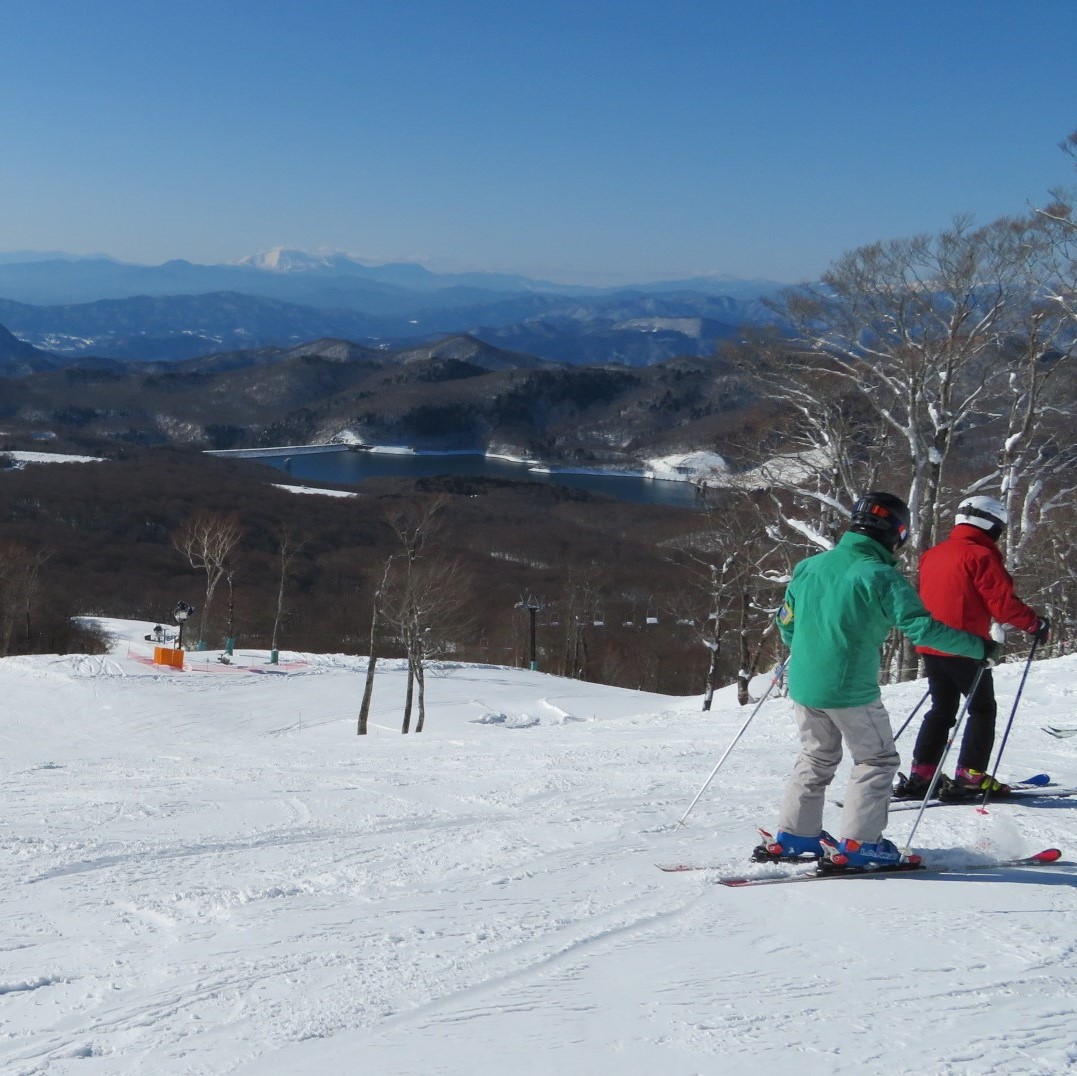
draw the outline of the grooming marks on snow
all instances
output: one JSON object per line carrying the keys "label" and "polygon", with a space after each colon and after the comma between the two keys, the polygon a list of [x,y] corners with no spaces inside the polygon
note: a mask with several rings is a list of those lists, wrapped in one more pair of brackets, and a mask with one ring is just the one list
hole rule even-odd
{"label": "grooming marks on snow", "polygon": [[277,728],[268,730],[264,735],[271,736],[285,736],[294,733],[302,732],[306,727],[305,723],[301,720],[299,720]]}
{"label": "grooming marks on snow", "polygon": [[[78,989],[68,985],[78,1009],[57,1022],[33,1047],[8,1049],[4,1054],[9,1062],[26,1066],[10,1070],[19,1076],[35,1076],[52,1071],[52,1064],[62,1060],[132,1054],[137,1057],[144,1055],[147,1035],[155,1041],[154,1071],[214,1071],[196,1061],[212,1039],[225,1038],[250,1018],[250,1011],[275,981],[286,981],[302,969],[302,962],[280,956],[254,970],[246,961],[238,959],[236,968],[223,972],[197,965],[190,969],[164,964],[145,988],[134,992],[118,981],[81,982]],[[128,969],[117,968],[117,981]]]}
{"label": "grooming marks on snow", "polygon": [[69,862],[50,868],[25,879],[27,884],[35,884],[76,875],[92,874],[129,866],[134,869],[124,872],[143,879],[158,881],[174,870],[176,861],[189,860],[263,850],[283,849],[322,840],[321,832],[301,826],[294,829],[278,829],[259,835],[237,837],[233,840],[208,841],[166,846],[150,846],[135,842],[115,852],[92,854],[84,858],[76,858],[81,849],[97,851],[92,842],[71,842],[55,848],[54,856],[73,855]]}
{"label": "grooming marks on snow", "polygon": [[[1002,972],[991,975],[998,958],[987,965],[973,963],[964,969],[925,967],[918,976],[919,989],[910,993],[904,1003],[895,1003],[921,1031],[915,1048],[921,1057],[948,1056],[948,1071],[995,1073],[1069,1071],[1069,1064],[1052,1071],[1049,1066],[1027,1068],[1030,1058],[1068,1057],[1071,1065],[1077,1056],[1073,1043],[1072,976],[1064,965],[1044,969],[1042,974],[1012,977]],[[1003,1028],[998,1030],[987,1021],[975,1036],[963,1035],[953,1038],[955,1024],[975,1020],[982,1012],[1007,1012],[1010,1016]],[[967,988],[940,987],[942,983],[952,983],[962,971],[977,981]],[[886,1013],[880,1010],[879,1019],[886,1020]]]}
{"label": "grooming marks on snow", "polygon": [[71,677],[77,679],[105,677],[128,677],[128,670],[121,661],[110,655],[68,655],[58,660],[66,666]]}
{"label": "grooming marks on snow", "polygon": [[383,1026],[384,1031],[400,1035],[418,1029],[476,1021],[508,1012],[531,1011],[540,995],[552,1008],[584,1013],[596,1007],[598,1002],[579,1003],[571,992],[555,989],[551,1000],[551,984],[570,984],[588,967],[607,953],[629,951],[640,936],[668,930],[699,898],[693,898],[674,908],[654,894],[609,909],[594,909],[591,917],[552,918],[514,943],[503,932],[477,931],[466,940],[473,946],[492,950],[455,985],[446,984],[446,992],[430,1001],[394,1014]]}

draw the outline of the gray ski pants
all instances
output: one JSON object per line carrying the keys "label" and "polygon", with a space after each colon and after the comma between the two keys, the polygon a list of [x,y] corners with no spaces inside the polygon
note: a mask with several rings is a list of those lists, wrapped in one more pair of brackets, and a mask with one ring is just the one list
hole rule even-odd
{"label": "gray ski pants", "polygon": [[868,843],[879,842],[887,822],[892,783],[899,763],[888,714],[882,700],[867,705],[847,708],[816,709],[793,703],[800,734],[801,751],[786,789],[781,809],[779,829],[794,835],[812,837],[821,832],[825,793],[841,760],[843,739],[854,763],[847,786],[839,838],[851,838]]}

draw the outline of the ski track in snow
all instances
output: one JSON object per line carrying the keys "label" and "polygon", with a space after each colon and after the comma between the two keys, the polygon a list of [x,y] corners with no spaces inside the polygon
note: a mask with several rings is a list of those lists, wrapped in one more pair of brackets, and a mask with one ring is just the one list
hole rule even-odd
{"label": "ski track in snow", "polygon": [[[427,732],[400,737],[401,669],[391,661],[378,676],[371,736],[354,736],[363,661],[342,656],[284,655],[293,672],[162,673],[128,658],[126,642],[105,658],[21,658],[0,660],[3,817],[0,821],[0,1068],[14,1076],[73,1073],[255,1076],[360,1069],[381,1075],[426,1073],[684,1074],[716,1072],[1052,1075],[1076,1066],[1077,816],[1071,806],[926,811],[914,845],[936,855],[1009,856],[1056,844],[1066,852],[1063,866],[730,891],[707,874],[663,875],[653,864],[678,859],[745,873],[773,869],[745,862],[759,824],[770,825],[796,750],[788,701],[768,702],[683,828],[673,826],[745,716],[727,691],[705,716],[695,700],[642,695],[499,668],[449,667],[429,679]],[[1077,744],[1048,738],[1039,727],[1072,720],[1074,658],[1035,666],[1003,772],[1045,769],[1067,784],[1077,779]],[[911,683],[886,691],[895,727],[923,692]],[[1002,712],[1018,671],[996,673]],[[901,843],[912,821],[895,814],[889,834]]]}

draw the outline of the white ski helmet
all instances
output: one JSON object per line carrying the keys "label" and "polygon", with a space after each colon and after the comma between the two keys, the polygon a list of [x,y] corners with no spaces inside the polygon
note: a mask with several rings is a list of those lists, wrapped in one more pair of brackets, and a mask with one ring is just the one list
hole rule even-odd
{"label": "white ski helmet", "polygon": [[1008,524],[1008,514],[1003,504],[994,498],[986,496],[970,496],[961,501],[956,514],[956,524],[968,524],[989,532],[990,536],[997,538]]}

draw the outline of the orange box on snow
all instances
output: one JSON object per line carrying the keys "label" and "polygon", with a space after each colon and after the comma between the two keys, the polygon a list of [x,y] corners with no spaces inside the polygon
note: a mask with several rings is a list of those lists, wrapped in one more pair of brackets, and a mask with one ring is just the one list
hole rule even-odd
{"label": "orange box on snow", "polygon": [[154,663],[156,664],[169,666],[178,669],[182,669],[184,664],[184,650],[175,648],[158,646],[154,648]]}

